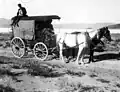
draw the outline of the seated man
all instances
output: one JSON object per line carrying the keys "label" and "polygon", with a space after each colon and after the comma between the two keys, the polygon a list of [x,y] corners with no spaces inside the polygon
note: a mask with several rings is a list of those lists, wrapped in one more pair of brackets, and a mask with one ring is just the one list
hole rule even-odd
{"label": "seated man", "polygon": [[19,4],[18,3],[19,10],[18,8],[17,17],[16,15],[13,19],[13,21],[11,25],[15,26],[19,21],[22,17],[27,17],[27,12],[25,8],[21,6],[23,5]]}

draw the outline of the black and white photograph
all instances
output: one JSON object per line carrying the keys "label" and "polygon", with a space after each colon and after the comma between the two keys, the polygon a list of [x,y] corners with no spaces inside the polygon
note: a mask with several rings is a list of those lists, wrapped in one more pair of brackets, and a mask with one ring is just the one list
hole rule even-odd
{"label": "black and white photograph", "polygon": [[120,10],[120,0],[0,0],[0,92],[120,92]]}

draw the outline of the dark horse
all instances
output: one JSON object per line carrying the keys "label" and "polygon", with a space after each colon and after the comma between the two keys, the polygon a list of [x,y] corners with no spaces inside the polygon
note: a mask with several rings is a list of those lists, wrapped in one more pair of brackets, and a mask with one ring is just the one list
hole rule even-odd
{"label": "dark horse", "polygon": [[90,49],[90,53],[89,62],[87,63],[94,62],[93,56],[94,52],[94,48],[95,48],[97,44],[101,43],[104,44],[101,40],[101,38],[105,37],[108,41],[111,41],[111,37],[110,32],[108,28],[109,27],[103,27],[103,28],[96,30],[92,30],[94,31],[89,32],[89,34],[92,40],[93,44],[91,44]]}

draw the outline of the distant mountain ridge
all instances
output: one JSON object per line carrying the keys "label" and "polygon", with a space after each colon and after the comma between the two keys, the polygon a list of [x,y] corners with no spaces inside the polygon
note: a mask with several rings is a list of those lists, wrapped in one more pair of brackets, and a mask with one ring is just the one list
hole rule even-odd
{"label": "distant mountain ridge", "polygon": [[[120,24],[108,23],[96,23],[92,24],[91,22],[91,24],[85,23],[63,23],[61,24],[54,24],[55,29],[56,28],[60,28],[71,29],[75,29],[73,28],[78,29],[87,29],[85,28],[89,29],[93,29],[91,28],[97,29],[102,27],[106,27],[107,26],[112,29],[120,29]],[[11,23],[11,20],[10,19],[0,18],[0,28],[9,28]]]}
{"label": "distant mountain ridge", "polygon": [[[67,24],[63,23],[65,24],[54,24],[54,27],[57,28],[70,29],[98,29],[103,27],[107,27],[114,28],[112,27],[117,28],[113,26],[116,24],[110,23],[88,23],[90,24],[86,23],[65,23]],[[120,26],[119,27],[120,29]]]}
{"label": "distant mountain ridge", "polygon": [[109,26],[109,28],[114,29],[120,29],[120,24],[115,24],[117,25],[113,25]]}
{"label": "distant mountain ridge", "polygon": [[9,28],[10,26],[11,20],[10,19],[0,18],[0,27],[3,28]]}

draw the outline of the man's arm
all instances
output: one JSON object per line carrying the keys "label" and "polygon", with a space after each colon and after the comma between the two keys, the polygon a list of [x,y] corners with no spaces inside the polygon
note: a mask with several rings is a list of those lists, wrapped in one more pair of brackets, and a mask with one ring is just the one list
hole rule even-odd
{"label": "man's arm", "polygon": [[19,10],[21,9],[18,9],[17,16],[19,15]]}
{"label": "man's arm", "polygon": [[23,15],[27,15],[27,12],[25,8],[23,7],[22,9]]}

